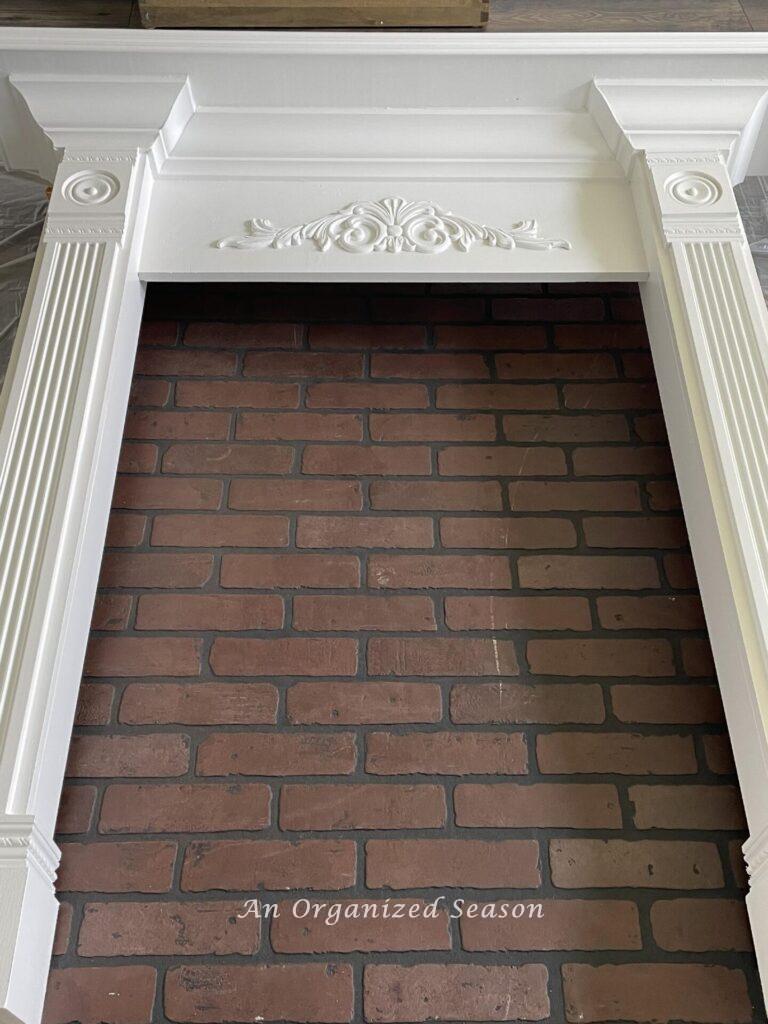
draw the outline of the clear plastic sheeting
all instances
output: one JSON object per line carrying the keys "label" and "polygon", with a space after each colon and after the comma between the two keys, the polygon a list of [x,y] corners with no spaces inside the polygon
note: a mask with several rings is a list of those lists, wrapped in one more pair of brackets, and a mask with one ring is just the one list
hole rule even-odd
{"label": "clear plastic sheeting", "polygon": [[36,179],[0,170],[0,385],[4,379],[9,361],[47,207],[47,185]]}

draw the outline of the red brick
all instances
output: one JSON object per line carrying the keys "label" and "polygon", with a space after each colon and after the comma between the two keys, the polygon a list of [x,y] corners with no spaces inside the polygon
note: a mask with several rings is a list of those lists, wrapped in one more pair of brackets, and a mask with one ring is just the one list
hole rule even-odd
{"label": "red brick", "polygon": [[283,623],[283,603],[280,597],[273,595],[171,594],[144,594],[139,599],[135,629],[170,630],[224,630],[228,631],[266,629],[279,629]]}
{"label": "red brick", "polygon": [[104,797],[99,828],[100,833],[219,832],[262,829],[270,823],[270,792],[268,787],[260,783],[197,783],[135,785],[127,784],[109,785]]}
{"label": "red brick", "polygon": [[536,742],[537,762],[542,774],[578,774],[582,773],[652,775],[696,774],[698,767],[692,736],[654,736],[625,733],[580,733],[558,732],[539,735]]}
{"label": "red brick", "polygon": [[593,516],[583,519],[583,528],[587,544],[592,547],[619,548],[678,548],[687,546],[687,535],[683,519],[678,517],[611,517]]}
{"label": "red brick", "polygon": [[181,902],[146,902],[130,901],[91,903],[85,904],[77,949],[80,956],[141,956],[154,955],[167,956],[253,954],[259,949],[260,921],[251,914],[241,919],[237,916],[242,912],[242,901],[208,901],[196,903],[188,900]]}
{"label": "red brick", "polygon": [[476,630],[522,629],[533,630],[588,630],[591,626],[591,616],[588,602],[585,598],[567,597],[519,597],[474,596],[470,597],[445,597],[445,616],[447,626],[453,630]]}
{"label": "red brick", "polygon": [[74,967],[55,969],[50,974],[43,1016],[43,1024],[70,1024],[74,1021],[84,1024],[151,1024],[155,994],[156,972],[154,967],[141,964],[118,966]]}
{"label": "red brick", "polygon": [[71,904],[67,903],[60,903],[57,918],[52,950],[53,957],[62,955],[66,953],[68,949],[71,935],[73,916],[73,908]]}
{"label": "red brick", "polygon": [[229,430],[230,414],[221,412],[128,411],[124,433],[125,438],[150,439],[172,439],[205,440],[226,439]]}
{"label": "red brick", "polygon": [[116,631],[124,630],[127,626],[132,606],[133,598],[127,595],[113,594],[97,594],[91,622],[91,628],[95,630]]}
{"label": "red brick", "polygon": [[721,723],[724,717],[719,692],[716,686],[709,686],[689,684],[631,684],[611,687],[611,701],[614,713],[619,720],[634,723],[669,724],[694,724]]}
{"label": "red brick", "polygon": [[172,479],[156,477],[118,477],[113,496],[113,507],[135,509],[215,509],[220,506],[222,495],[222,483],[217,480],[183,479]]}
{"label": "red brick", "polygon": [[727,735],[704,735],[702,739],[708,769],[717,774],[735,774],[735,767],[732,749]]}
{"label": "red brick", "polygon": [[309,445],[304,450],[302,460],[302,473],[343,476],[406,476],[431,474],[431,453],[429,448],[421,446],[339,445]]}
{"label": "red brick", "polygon": [[223,587],[268,588],[346,588],[360,586],[360,570],[358,557],[349,555],[301,554],[230,554],[222,557],[221,582]]}
{"label": "red brick", "polygon": [[437,408],[470,409],[556,409],[558,405],[557,391],[554,384],[521,384],[492,383],[488,384],[448,384],[437,387]]}
{"label": "red brick", "polygon": [[309,378],[323,378],[352,379],[362,376],[363,368],[363,357],[357,354],[316,352],[274,353],[248,352],[245,357],[243,374],[247,377],[256,377],[272,379]]}
{"label": "red brick", "polygon": [[641,324],[625,324],[597,323],[591,324],[556,325],[554,329],[555,344],[558,349],[567,350],[591,350],[647,348],[648,340],[645,326]]}
{"label": "red brick", "polygon": [[129,554],[107,552],[102,562],[100,585],[110,587],[186,588],[202,586],[209,580],[213,567],[212,555],[207,554],[173,554],[145,553]]}
{"label": "red brick", "polygon": [[643,306],[638,296],[631,297],[611,298],[610,303],[611,316],[614,320],[629,321],[643,321]]}
{"label": "red brick", "polygon": [[433,603],[431,598],[418,596],[373,597],[358,594],[353,596],[297,596],[293,603],[293,629],[305,631],[363,630],[406,631],[410,632],[436,629]]}
{"label": "red brick", "polygon": [[703,629],[705,624],[701,602],[697,595],[667,595],[644,597],[598,597],[597,602],[598,616],[603,627],[616,630],[627,629]]}
{"label": "red brick", "polygon": [[637,829],[688,829],[711,830],[740,830],[746,827],[739,791],[734,786],[718,785],[679,785],[637,785],[629,787],[628,794],[634,805],[634,822]]}
{"label": "red brick", "polygon": [[515,298],[493,299],[493,319],[520,320],[542,320],[560,323],[570,321],[600,321],[604,319],[604,304],[602,299],[597,297],[571,298]]}
{"label": "red brick", "polygon": [[289,472],[292,466],[294,455],[293,449],[286,446],[229,444],[176,444],[170,446],[163,457],[162,468],[163,473],[177,473],[227,475],[284,474]]}
{"label": "red brick", "polygon": [[606,441],[629,441],[629,432],[626,419],[619,415],[521,415],[504,416],[503,421],[505,437],[511,441],[547,444],[560,442],[575,443]]}
{"label": "red brick", "polygon": [[365,845],[366,869],[366,883],[369,888],[409,889],[414,888],[536,888],[540,883],[538,842],[530,839],[504,840],[491,842],[479,840],[441,839],[400,839],[370,840]]}
{"label": "red brick", "polygon": [[182,775],[187,771],[189,760],[189,738],[179,734],[160,733],[127,736],[121,735],[98,735],[74,736],[71,741],[66,773],[67,777],[170,777]]}
{"label": "red brick", "polygon": [[422,774],[433,775],[456,775],[477,774],[510,775],[525,774],[527,770],[527,751],[525,737],[520,733],[454,732],[414,732],[401,735],[390,733],[369,733],[366,742],[366,772],[376,775]]}
{"label": "red brick", "polygon": [[569,889],[602,888],[717,889],[723,886],[723,873],[718,849],[714,843],[687,841],[563,838],[550,840],[550,862],[553,885]]}
{"label": "red brick", "polygon": [[337,480],[257,480],[233,480],[230,489],[229,504],[231,508],[243,510],[353,511],[362,509],[362,494],[360,485],[357,481]]}
{"label": "red brick", "polygon": [[[586,448],[576,448],[573,453],[573,465],[576,476],[638,476],[662,474],[674,472],[669,451],[665,446],[615,446],[609,447],[594,446]],[[670,482],[664,481],[660,486],[668,487]],[[647,484],[647,488],[655,487],[655,484]],[[653,508],[662,507],[651,504]]]}
{"label": "red brick", "polygon": [[57,878],[56,887],[59,892],[125,892],[158,893],[166,892],[171,888],[177,848],[174,842],[146,841],[136,842],[62,843],[62,859]]}
{"label": "red brick", "polygon": [[209,733],[202,741],[198,749],[196,771],[198,775],[247,775],[270,776],[297,775],[327,775],[348,774],[354,770],[356,761],[355,735],[347,733],[319,734],[303,733],[283,735],[251,732],[245,733]]}
{"label": "red brick", "polygon": [[139,343],[140,347],[151,346],[175,346],[178,340],[179,326],[175,321],[149,321],[145,320],[140,327]]}
{"label": "red brick", "polygon": [[309,329],[309,347],[314,350],[336,350],[417,349],[426,347],[426,332],[423,326],[404,324],[391,325],[387,324],[340,324],[312,324]]}
{"label": "red brick", "polygon": [[527,964],[516,966],[488,966],[472,964],[453,964],[381,965],[367,964],[364,973],[364,1003],[366,1020],[373,1022],[422,1022],[432,1020],[455,1021],[539,1021],[549,1017],[550,1006],[547,988],[548,974],[545,965]]}
{"label": "red brick", "polygon": [[745,904],[742,900],[681,898],[670,900],[656,901],[651,908],[651,923],[655,942],[662,949],[675,952],[684,951],[700,952],[717,951],[751,952],[752,944]]}
{"label": "red brick", "polygon": [[633,417],[633,426],[640,439],[646,442],[667,442],[667,432],[663,414],[659,413],[651,413]]}
{"label": "red brick", "polygon": [[162,380],[155,380],[143,378],[137,378],[132,382],[129,400],[129,406],[134,407],[161,407],[166,405],[170,396],[171,386],[170,382]]}
{"label": "red brick", "polygon": [[438,467],[440,475],[455,476],[518,476],[563,475],[567,472],[564,453],[560,448],[511,446],[486,447],[463,446],[456,448],[442,449],[438,454]]}
{"label": "red brick", "polygon": [[614,357],[607,353],[579,354],[543,353],[533,354],[505,354],[494,357],[499,380],[543,380],[550,381],[559,379],[574,380],[581,380],[615,378],[617,374]]}
{"label": "red brick", "polygon": [[472,322],[483,318],[484,306],[482,299],[471,297],[445,298],[430,296],[398,295],[372,296],[371,305],[374,319],[390,322],[406,321],[410,320],[434,322],[453,322],[457,321]]}
{"label": "red brick", "polygon": [[195,725],[239,724],[272,724],[276,721],[278,693],[275,687],[264,683],[230,684],[207,682],[187,684],[163,683],[132,683],[125,689],[120,707],[119,721],[132,725],[177,723]]}
{"label": "red brick", "polygon": [[544,724],[583,723],[599,724],[606,719],[601,686],[594,684],[552,684],[534,685],[506,682],[481,684],[457,684],[451,690],[451,719],[458,723],[540,723]]}
{"label": "red brick", "polygon": [[139,350],[136,361],[134,372],[139,375],[183,377],[222,377],[233,376],[236,371],[236,357],[234,353],[222,351],[184,351],[178,348],[173,350]]}
{"label": "red brick", "polygon": [[81,683],[75,715],[74,725],[87,726],[106,725],[110,720],[114,695],[114,688],[110,685],[86,683]]}
{"label": "red brick", "polygon": [[320,683],[297,683],[287,691],[287,714],[289,722],[296,724],[321,724],[330,725],[420,723],[440,721],[442,702],[440,689],[437,685],[424,683],[378,682],[355,683],[351,682],[324,682]]}
{"label": "red brick", "polygon": [[530,326],[477,324],[469,326],[447,325],[437,327],[435,331],[436,346],[437,350],[459,350],[464,349],[494,351],[519,350],[536,350],[545,348],[547,343],[546,331],[544,327]]}
{"label": "red brick", "polygon": [[85,661],[84,674],[92,677],[169,676],[174,677],[197,676],[200,670],[201,642],[194,638],[152,638],[120,637],[98,638],[91,637]]}
{"label": "red brick", "polygon": [[306,403],[307,408],[390,409],[426,408],[430,405],[426,385],[420,384],[360,383],[356,384],[318,384],[310,383],[307,389]]}
{"label": "red brick", "polygon": [[607,383],[569,383],[564,386],[565,407],[569,409],[611,410],[624,411],[638,409],[654,409],[659,407],[659,399],[655,384],[648,383],[609,382]]}
{"label": "red brick", "polygon": [[[516,951],[549,950],[640,950],[642,946],[638,908],[633,902],[622,900],[571,899],[567,900],[545,900],[530,904],[518,918],[512,915],[509,900],[496,903],[477,903],[466,901],[460,923],[462,948],[469,951],[512,950]],[[502,916],[503,907],[507,907],[507,916]]]}
{"label": "red brick", "polygon": [[340,912],[338,922],[332,925],[326,922],[323,910],[316,918],[311,911],[307,916],[295,917],[296,910],[302,914],[304,905],[295,901],[279,904],[280,915],[272,919],[270,936],[273,949],[278,953],[375,952],[421,950],[449,950],[451,946],[450,929],[447,910],[441,907],[434,916],[425,914],[427,903],[423,900],[405,899],[400,902],[404,916],[384,916],[385,911],[392,911],[387,900],[366,899],[362,905],[359,901],[342,901],[338,904]]}
{"label": "red brick", "polygon": [[92,821],[97,792],[94,786],[87,785],[64,785],[62,792],[55,832],[68,835],[88,832]]}
{"label": "red brick", "polygon": [[245,381],[210,381],[180,381],[176,387],[175,405],[181,408],[244,408],[267,409],[298,409],[300,393],[298,385],[277,383]]}
{"label": "red brick", "polygon": [[518,828],[555,828],[604,829],[621,828],[622,817],[617,790],[614,785],[573,783],[565,784],[543,783],[533,784],[498,783],[494,784],[459,784],[454,793],[456,824],[462,827]]}
{"label": "red brick", "polygon": [[731,840],[728,844],[728,858],[731,871],[735,885],[740,889],[745,892],[749,889],[749,879],[745,862],[742,850],[742,844],[741,840]]}
{"label": "red brick", "polygon": [[283,516],[223,514],[219,515],[162,515],[154,518],[151,543],[158,546],[201,547],[284,547],[288,545],[289,531],[289,519]]}
{"label": "red brick", "polygon": [[637,590],[658,587],[660,583],[655,559],[648,556],[558,555],[528,555],[518,558],[519,581],[522,587],[541,589],[614,589]]}
{"label": "red brick", "polygon": [[417,638],[374,638],[368,641],[367,667],[370,675],[425,676],[478,676],[517,675],[519,670],[514,644],[510,641],[499,641],[491,639]]}
{"label": "red brick", "polygon": [[295,544],[300,548],[334,548],[339,547],[362,548],[431,548],[434,544],[434,535],[432,519],[426,517],[364,516],[346,517],[328,516],[299,516]]}
{"label": "red brick", "polygon": [[567,1021],[583,1023],[632,1020],[639,1021],[684,1020],[701,1024],[748,1024],[752,1019],[752,1005],[742,971],[710,964],[651,963],[594,966],[583,964],[564,964],[562,970]]}
{"label": "red brick", "polygon": [[368,562],[368,583],[370,587],[391,589],[412,588],[447,588],[508,589],[512,583],[509,561],[503,556],[469,555],[370,555]]}
{"label": "red brick", "polygon": [[715,670],[711,648],[709,642],[706,638],[685,637],[681,642],[684,673],[689,676],[700,677],[714,676]]}
{"label": "red brick", "polygon": [[412,510],[431,511],[435,510],[498,511],[502,509],[501,485],[497,481],[449,482],[415,481],[411,482],[375,481],[370,486],[370,500],[372,509]]}
{"label": "red brick", "polygon": [[697,579],[692,559],[689,554],[668,554],[663,557],[664,571],[669,585],[675,589],[692,589],[697,588]]}
{"label": "red brick", "polygon": [[515,511],[541,511],[545,512],[562,510],[609,511],[639,511],[641,507],[639,487],[635,481],[606,481],[594,482],[572,481],[536,481],[518,480],[509,485],[510,507]]}
{"label": "red brick", "polygon": [[150,473],[155,470],[157,463],[158,448],[155,444],[136,442],[125,442],[121,448],[118,465],[118,473]]}
{"label": "red brick", "polygon": [[440,525],[441,540],[445,547],[505,549],[510,548],[567,548],[576,546],[576,533],[573,524],[569,520],[546,517],[492,518],[442,517]]}
{"label": "red brick", "polygon": [[625,376],[634,379],[655,379],[655,375],[653,363],[650,352],[634,352],[622,355],[621,360]]}
{"label": "red brick", "polygon": [[492,415],[476,414],[419,413],[409,414],[401,414],[371,413],[369,420],[371,438],[375,441],[460,441],[495,440],[497,432],[495,419]]}
{"label": "red brick", "polygon": [[392,785],[364,783],[360,784],[283,785],[281,793],[280,804],[280,827],[285,830],[319,830],[439,828],[445,824],[446,816],[445,794],[442,787],[434,785]]}
{"label": "red brick", "polygon": [[294,349],[301,347],[302,333],[301,326],[290,323],[266,323],[254,324],[250,323],[199,322],[188,324],[183,339],[184,346],[193,346],[222,348],[267,349],[275,348]]}
{"label": "red brick", "polygon": [[360,441],[363,437],[362,417],[355,414],[313,413],[305,412],[273,413],[257,412],[244,412],[239,414],[237,421],[236,436],[239,440],[316,440],[339,441]]}
{"label": "red brick", "polygon": [[113,512],[110,517],[105,542],[107,547],[136,547],[140,545],[144,536],[147,520],[143,515],[117,514]]}
{"label": "red brick", "polygon": [[[645,488],[649,497],[649,507],[655,511],[679,511],[682,507],[680,496],[675,482],[671,479],[646,483]],[[662,467],[658,472],[671,472],[671,464],[665,471]]]}
{"label": "red brick", "polygon": [[345,964],[312,963],[308,964],[254,964],[198,965],[172,968],[165,977],[165,1012],[170,1020],[195,1024],[216,1024],[225,1020],[234,1024],[253,1022],[255,1005],[264,1020],[279,1021],[288,1020],[322,1024],[352,1021],[354,1004],[352,966]]}
{"label": "red brick", "polygon": [[296,841],[236,839],[232,840],[207,840],[191,843],[187,849],[181,879],[181,890],[191,892],[222,890],[250,892],[293,889],[338,890],[353,886],[356,875],[356,846],[352,841],[307,839]]}
{"label": "red brick", "polygon": [[291,676],[295,675],[318,676],[353,676],[357,669],[357,640],[348,638],[310,638],[288,637],[276,639],[241,638],[224,638],[214,640],[210,656],[211,668],[216,675],[241,676]]}
{"label": "red brick", "polygon": [[574,676],[592,675],[606,677],[622,675],[631,676],[670,676],[675,673],[671,646],[666,639],[625,639],[619,640],[590,638],[586,639],[538,639],[528,641],[526,652],[531,671],[536,674]]}
{"label": "red brick", "polygon": [[400,354],[374,353],[371,357],[371,377],[376,378],[390,378],[436,380],[455,380],[476,379],[489,380],[490,372],[486,363],[480,354],[442,354],[438,353],[418,354]]}

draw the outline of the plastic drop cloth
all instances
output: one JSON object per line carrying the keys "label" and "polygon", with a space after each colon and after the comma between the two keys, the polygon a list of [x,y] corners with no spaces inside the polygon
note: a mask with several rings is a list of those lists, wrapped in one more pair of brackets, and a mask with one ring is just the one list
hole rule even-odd
{"label": "plastic drop cloth", "polygon": [[42,227],[48,202],[45,183],[33,178],[0,170],[0,386],[5,377]]}

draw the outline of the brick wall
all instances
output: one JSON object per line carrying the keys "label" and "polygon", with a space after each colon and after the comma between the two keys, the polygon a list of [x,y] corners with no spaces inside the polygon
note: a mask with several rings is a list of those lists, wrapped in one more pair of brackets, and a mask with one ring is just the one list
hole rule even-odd
{"label": "brick wall", "polygon": [[[764,1022],[743,904],[743,818],[635,289],[552,285],[499,288],[168,288],[153,293],[140,349],[60,820],[62,909],[46,1013],[47,1024],[189,1022],[639,1021]],[[438,895],[488,905],[541,902],[543,913],[518,919],[420,912]],[[331,924],[292,916],[290,903],[305,897],[320,903],[373,901],[380,914]],[[272,921],[237,916],[252,895],[282,906]],[[404,905],[405,918],[382,916],[385,900]]]}

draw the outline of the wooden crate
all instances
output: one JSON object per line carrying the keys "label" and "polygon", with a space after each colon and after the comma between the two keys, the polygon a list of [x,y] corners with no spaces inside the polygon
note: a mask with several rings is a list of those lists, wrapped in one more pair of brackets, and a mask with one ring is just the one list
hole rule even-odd
{"label": "wooden crate", "polygon": [[482,27],[488,20],[489,0],[285,0],[279,3],[274,0],[139,0],[142,24],[146,28],[171,27],[269,28],[321,28]]}

